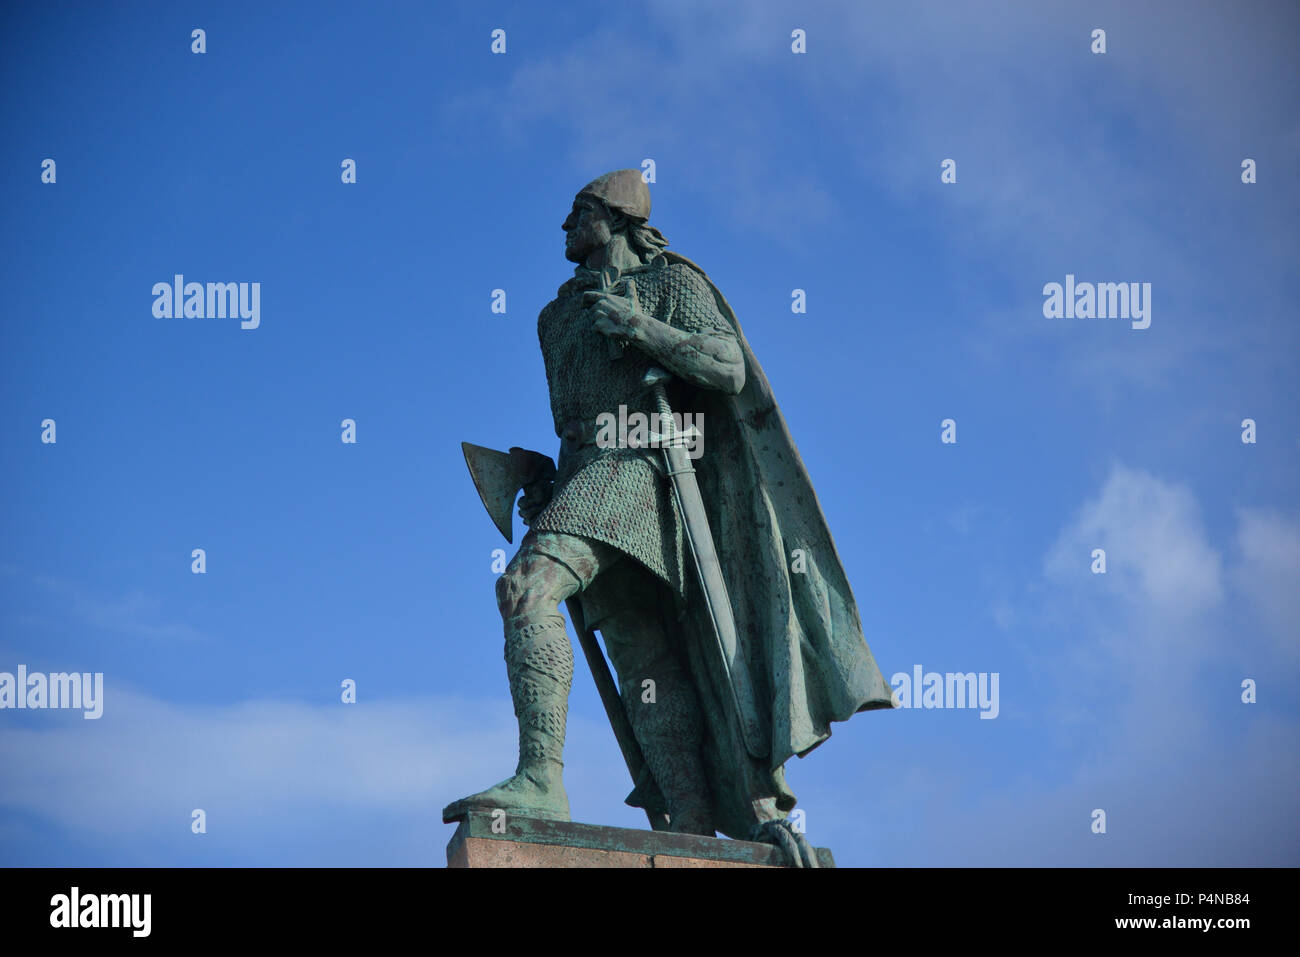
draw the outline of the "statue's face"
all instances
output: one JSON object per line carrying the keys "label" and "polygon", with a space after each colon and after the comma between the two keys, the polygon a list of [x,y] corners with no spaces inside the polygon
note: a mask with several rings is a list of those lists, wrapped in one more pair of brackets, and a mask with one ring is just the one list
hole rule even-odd
{"label": "statue's face", "polygon": [[584,196],[576,197],[572,209],[562,226],[566,234],[565,247],[566,260],[576,263],[584,263],[592,253],[605,248],[612,238],[609,213],[602,203]]}

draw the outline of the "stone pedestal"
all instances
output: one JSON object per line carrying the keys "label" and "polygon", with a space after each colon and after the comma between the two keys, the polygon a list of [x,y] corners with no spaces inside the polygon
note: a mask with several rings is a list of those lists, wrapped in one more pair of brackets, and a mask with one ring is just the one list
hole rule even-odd
{"label": "stone pedestal", "polygon": [[[772,845],[675,833],[540,820],[508,815],[494,819],[489,812],[473,812],[461,820],[447,848],[448,868],[544,867],[599,868],[782,867],[782,854]],[[828,848],[815,849],[822,867],[836,866]]]}

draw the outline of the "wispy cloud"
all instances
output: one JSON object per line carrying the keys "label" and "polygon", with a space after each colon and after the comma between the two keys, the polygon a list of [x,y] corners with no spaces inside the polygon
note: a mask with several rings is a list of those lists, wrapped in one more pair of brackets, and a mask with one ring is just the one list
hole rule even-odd
{"label": "wispy cloud", "polygon": [[[0,760],[9,771],[0,780],[0,805],[30,822],[64,831],[123,862],[184,863],[204,860],[216,847],[230,861],[440,864],[441,848],[453,833],[438,814],[445,803],[496,783],[513,772],[518,734],[508,700],[466,700],[444,697],[315,705],[258,699],[215,708],[175,703],[110,685],[103,718],[89,731],[59,712],[43,712],[23,727],[0,727]],[[637,823],[630,809],[614,810],[630,788],[622,769],[607,728],[578,718],[570,720],[569,786],[579,810],[596,819]],[[334,833],[308,858],[295,836],[308,831],[318,839],[323,828]],[[191,812],[197,808],[206,811],[208,834],[191,834]],[[349,834],[366,833],[372,845],[358,846]]]}
{"label": "wispy cloud", "polygon": [[[1003,711],[1017,712],[1036,729],[1030,740],[1017,742],[1020,759],[1004,776],[978,762],[990,745],[953,752],[909,727],[893,731],[906,747],[882,734],[871,739],[873,770],[884,764],[905,787],[881,790],[871,777],[802,791],[824,834],[849,836],[849,848],[875,862],[960,865],[1293,865],[1300,856],[1300,834],[1291,801],[1300,784],[1300,758],[1292,744],[1300,732],[1293,707],[1295,636],[1300,625],[1294,593],[1300,542],[1296,524],[1277,515],[1242,512],[1236,534],[1239,555],[1213,543],[1202,521],[1200,504],[1188,485],[1116,463],[1097,490],[1067,519],[1043,558],[1043,574],[1007,606],[1006,627],[1026,655],[1014,681],[1002,676]],[[1241,701],[1242,679],[1259,678],[1270,700],[1254,705]],[[1107,548],[1107,574],[1091,574],[1091,548]],[[1107,834],[1091,833],[1091,811],[1100,808],[1108,814]],[[1012,734],[1012,725],[1000,720],[979,735]],[[892,714],[902,721],[924,720],[922,711]],[[1265,634],[1258,622],[1271,622],[1277,633]]]}
{"label": "wispy cloud", "polygon": [[[947,254],[979,263],[981,288],[971,291],[976,306],[960,328],[967,348],[991,365],[1025,361],[1024,349],[1036,347],[1035,361],[1059,369],[1103,405],[1114,401],[1116,384],[1148,390],[1166,385],[1192,361],[1221,361],[1225,353],[1249,351],[1256,361],[1297,336],[1275,288],[1204,282],[1236,251],[1216,231],[1190,228],[1185,191],[1195,189],[1203,217],[1278,240],[1257,255],[1281,263],[1295,259],[1296,188],[1276,179],[1268,188],[1274,201],[1258,209],[1242,191],[1230,192],[1241,156],[1264,150],[1274,163],[1296,157],[1300,126],[1278,132],[1276,117],[1294,105],[1295,69],[1279,28],[1285,12],[1241,18],[1228,9],[1204,4],[1177,18],[1119,3],[1076,8],[1023,1],[987,6],[926,0],[886,9],[854,2],[685,4],[660,0],[620,20],[576,28],[572,43],[521,58],[505,80],[451,97],[442,118],[449,129],[461,128],[469,117],[490,117],[498,135],[518,145],[556,128],[569,145],[567,161],[584,174],[657,157],[678,198],[713,210],[734,228],[790,250],[816,242],[820,228],[836,219],[871,222],[882,203],[923,211],[948,209]],[[1039,316],[1042,284],[1061,280],[1068,271],[1100,281],[1153,281],[1154,325],[1142,340],[1094,326],[1062,330]],[[1225,342],[1221,318],[1249,302],[1256,319]],[[950,157],[958,162],[958,185],[940,186],[939,163]],[[1108,53],[1090,53],[1092,28],[1108,30]],[[808,53],[789,50],[794,27],[807,31]],[[1237,69],[1247,59],[1260,70]]]}
{"label": "wispy cloud", "polygon": [[192,626],[176,619],[166,611],[161,598],[134,589],[119,597],[104,598],[93,594],[82,586],[66,580],[44,576],[33,576],[30,583],[48,596],[45,601],[48,612],[41,617],[68,615],[82,625],[132,637],[155,641],[188,642],[201,640],[202,634]]}
{"label": "wispy cloud", "polygon": [[[1044,560],[1047,578],[1073,590],[1097,582],[1135,607],[1146,608],[1176,623],[1216,606],[1223,599],[1222,562],[1219,553],[1208,543],[1194,496],[1189,488],[1160,480],[1146,472],[1115,465],[1095,499],[1086,502],[1068,527],[1064,529]],[[1107,567],[1104,575],[1092,574],[1093,550],[1104,549]]]}
{"label": "wispy cloud", "polygon": [[1274,637],[1281,653],[1293,659],[1300,654],[1300,556],[1300,522],[1274,510],[1243,509],[1238,512],[1238,528],[1236,544],[1240,557],[1231,574],[1234,584],[1250,601],[1257,614],[1256,621]]}

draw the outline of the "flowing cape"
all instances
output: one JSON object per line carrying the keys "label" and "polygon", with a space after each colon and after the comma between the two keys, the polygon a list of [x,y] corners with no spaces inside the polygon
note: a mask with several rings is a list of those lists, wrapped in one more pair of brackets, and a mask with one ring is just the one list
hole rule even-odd
{"label": "flowing cape", "polygon": [[[860,711],[892,707],[891,689],[878,667],[863,634],[859,612],[817,496],[764,373],[746,341],[733,309],[701,268],[680,254],[664,252],[667,261],[694,268],[710,285],[719,310],[733,328],[744,356],[746,383],[738,396],[672,382],[682,408],[703,412],[703,451],[694,463],[736,623],[741,667],[747,667],[755,693],[758,723],[770,750],[761,760],[749,756],[741,740],[715,640],[693,570],[687,575],[691,592],[680,610],[684,644],[704,712],[706,725],[705,762],[713,794],[718,829],[729,836],[745,840],[755,820],[754,802],[772,798],[783,813],[794,808],[796,799],[784,782],[783,764],[792,756],[804,756],[831,736],[830,722],[844,721]],[[645,808],[654,797],[652,782],[642,781],[627,802]]]}

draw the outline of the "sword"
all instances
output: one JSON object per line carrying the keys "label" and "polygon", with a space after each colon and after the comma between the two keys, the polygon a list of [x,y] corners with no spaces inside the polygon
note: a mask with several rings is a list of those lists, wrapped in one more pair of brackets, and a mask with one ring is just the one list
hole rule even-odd
{"label": "sword", "polygon": [[[667,474],[672,482],[675,500],[699,582],[744,744],[748,753],[755,758],[763,758],[770,752],[757,719],[756,700],[747,667],[739,653],[734,615],[695,472],[684,444],[692,433],[678,432],[664,385],[672,376],[660,367],[652,366],[644,376],[642,384],[651,389],[660,419],[662,434],[654,436],[662,448]],[[599,291],[611,293],[617,272],[607,265],[600,273]],[[608,349],[611,361],[622,357],[625,343],[610,338]],[[634,277],[627,277],[627,297],[635,308],[640,309]]]}
{"label": "sword", "polygon": [[685,445],[690,432],[678,432],[664,385],[672,376],[660,367],[651,367],[643,378],[643,384],[651,387],[663,432],[656,437],[663,451],[666,471],[672,482],[676,502],[699,581],[746,750],[753,758],[763,758],[770,752],[758,723],[754,692],[746,664],[739,655],[734,615],[695,472]]}

